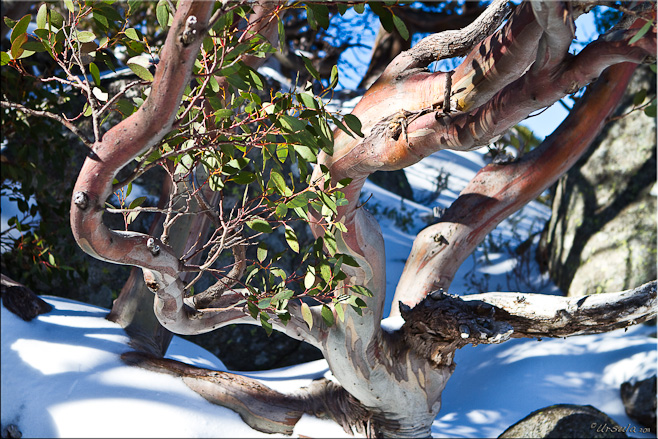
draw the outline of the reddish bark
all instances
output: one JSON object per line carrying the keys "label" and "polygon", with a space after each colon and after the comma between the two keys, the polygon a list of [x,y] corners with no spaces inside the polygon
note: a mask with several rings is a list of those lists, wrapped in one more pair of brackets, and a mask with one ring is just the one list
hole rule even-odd
{"label": "reddish bark", "polygon": [[396,291],[393,314],[397,312],[397,302],[401,301],[409,306],[414,306],[429,293],[440,288],[447,290],[458,268],[490,231],[511,214],[539,195],[569,169],[587,149],[598,133],[609,115],[614,112],[637,65],[625,63],[609,68],[556,131],[538,147],[516,162],[502,165],[491,164],[482,169],[467,186],[438,223],[423,230],[416,239]]}

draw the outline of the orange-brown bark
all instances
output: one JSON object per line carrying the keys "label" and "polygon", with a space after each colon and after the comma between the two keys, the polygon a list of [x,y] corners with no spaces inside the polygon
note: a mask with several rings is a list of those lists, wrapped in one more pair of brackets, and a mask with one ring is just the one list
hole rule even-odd
{"label": "orange-brown bark", "polygon": [[616,108],[637,65],[624,63],[609,68],[556,131],[537,148],[515,163],[501,165],[491,164],[482,169],[467,186],[438,223],[423,230],[416,239],[396,292],[394,310],[398,301],[413,307],[429,293],[440,288],[447,290],[458,268],[490,231],[511,214],[536,197],[568,170],[587,149],[596,136],[608,117]]}

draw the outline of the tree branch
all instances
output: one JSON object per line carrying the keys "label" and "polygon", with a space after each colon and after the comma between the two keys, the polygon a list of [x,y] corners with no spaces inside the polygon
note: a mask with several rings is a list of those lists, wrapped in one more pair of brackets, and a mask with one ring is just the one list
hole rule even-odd
{"label": "tree branch", "polygon": [[4,108],[15,109],[23,112],[26,114],[39,117],[46,117],[55,120],[60,123],[78,137],[89,150],[93,152],[93,143],[72,123],[62,116],[53,113],[48,111],[31,109],[20,104],[6,101],[0,101],[0,106]]}
{"label": "tree branch", "polygon": [[490,231],[508,216],[536,197],[572,166],[593,141],[608,116],[614,112],[635,69],[635,64],[620,64],[609,69],[578,103],[576,107],[554,133],[535,149],[516,162],[503,165],[489,164],[476,175],[442,217],[440,222],[425,229],[417,236],[397,287],[391,315],[396,315],[398,300],[412,307],[433,290],[443,288],[447,290],[458,268]]}
{"label": "tree branch", "polygon": [[542,337],[565,337],[579,335],[603,333],[641,323],[655,317],[658,309],[657,305],[656,290],[657,282],[654,280],[638,287],[621,292],[595,294],[578,297],[563,297],[540,294],[518,293],[491,293],[461,296],[465,301],[482,301],[502,310],[495,320],[504,320],[514,328],[513,338]]}
{"label": "tree branch", "polygon": [[508,0],[494,0],[482,14],[470,24],[461,30],[450,30],[433,34],[425,38],[409,50],[397,56],[385,70],[380,79],[384,81],[390,81],[398,75],[403,75],[413,69],[426,66],[435,61],[467,54],[474,46],[493,32],[509,14]]}
{"label": "tree branch", "polygon": [[296,424],[304,413],[338,422],[348,433],[352,433],[352,426],[357,426],[357,431],[365,432],[371,413],[334,381],[323,380],[315,381],[309,386],[291,394],[280,393],[262,384],[258,380],[240,375],[196,367],[174,360],[160,358],[140,352],[128,352],[121,355],[122,360],[128,364],[156,372],[169,374],[181,378],[186,385],[210,402],[230,409],[238,413],[246,424],[261,432],[291,435]]}
{"label": "tree branch", "polygon": [[460,296],[454,296],[438,291],[434,292],[413,308],[401,304],[401,313],[406,322],[400,330],[403,338],[418,354],[440,366],[450,364],[455,350],[467,345],[501,343],[511,338],[563,337],[601,333],[634,325],[655,317],[657,311],[656,280],[639,287],[619,293],[605,293],[579,297],[564,297],[540,294],[522,293],[490,293]]}

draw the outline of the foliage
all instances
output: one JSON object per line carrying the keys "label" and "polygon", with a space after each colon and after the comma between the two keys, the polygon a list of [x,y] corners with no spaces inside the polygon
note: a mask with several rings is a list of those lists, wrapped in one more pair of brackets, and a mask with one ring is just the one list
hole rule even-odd
{"label": "foliage", "polygon": [[[332,154],[333,143],[332,128],[337,127],[352,136],[362,135],[357,117],[330,113],[324,107],[339,79],[336,66],[324,80],[309,59],[303,58],[309,81],[303,86],[288,92],[269,90],[267,80],[243,61],[248,57],[263,58],[274,51],[272,44],[257,34],[245,40],[235,23],[252,12],[248,4],[236,4],[226,8],[204,40],[193,72],[194,80],[185,92],[174,130],[126,168],[115,182],[115,200],[107,205],[107,212],[121,214],[125,230],[134,230],[134,222],[143,211],[166,213],[165,232],[184,215],[192,214],[189,200],[194,198],[203,203],[204,191],[222,191],[223,199],[216,211],[212,238],[183,259],[189,261],[201,253],[206,259],[200,271],[219,279],[224,273],[212,266],[220,255],[239,245],[256,245],[260,237],[282,230],[290,251],[302,255],[301,264],[291,273],[277,265],[283,254],[271,252],[263,241],[249,263],[242,285],[250,291],[248,302],[251,313],[267,330],[271,330],[270,317],[288,320],[287,305],[292,298],[308,297],[315,303],[337,302],[338,318],[346,304],[358,309],[366,305],[357,295],[334,295],[338,282],[346,280],[341,265],[359,265],[352,257],[336,252],[336,232],[346,228],[337,218],[337,211],[346,201],[341,190],[350,180],[331,186],[327,169],[323,181],[310,181],[310,169],[320,151]],[[71,248],[56,249],[55,242],[71,242],[45,229],[58,217],[57,227],[68,228],[66,212],[71,195],[70,180],[82,156],[81,147],[65,148],[70,139],[61,135],[61,129],[51,120],[31,117],[30,110],[64,113],[64,118],[82,128],[77,134],[87,146],[100,139],[105,128],[133,114],[147,99],[160,46],[173,17],[169,3],[163,0],[155,4],[143,2],[111,3],[67,1],[62,4],[41,3],[35,14],[4,22],[11,28],[10,49],[2,52],[2,76],[17,87],[7,91],[2,99],[23,103],[26,111],[3,108],[3,132],[7,132],[8,156],[17,158],[3,163],[3,195],[17,202],[24,216],[10,219],[10,226],[23,234],[19,239],[3,238],[3,248],[15,247],[18,257],[3,254],[3,260],[32,259],[48,276],[57,268],[74,270],[58,261],[71,260],[84,277],[84,264],[70,258]],[[129,201],[134,180],[156,168],[164,169],[177,185],[169,204],[163,210],[145,206],[145,196]],[[309,244],[300,243],[295,230],[296,224],[309,222],[309,207],[322,213],[326,234]],[[329,8],[318,3],[302,7],[311,29],[328,28]],[[115,71],[124,64],[138,78],[113,95],[106,79],[108,71]],[[37,130],[41,142],[49,141],[49,149],[18,140]],[[387,6],[376,9],[386,22],[401,26]],[[322,312],[325,323],[330,325],[334,316]],[[36,194],[37,204],[28,207],[27,201]],[[157,23],[144,17],[155,12]],[[187,286],[192,293],[198,277]],[[369,294],[361,287],[353,286],[360,294]],[[29,23],[36,23],[35,31],[28,31]],[[34,180],[26,174],[37,169]],[[285,34],[279,33],[280,42],[285,44]],[[83,99],[77,99],[73,91],[81,92]],[[34,221],[37,214],[48,221]],[[307,313],[309,327],[315,324]],[[70,177],[62,179],[62,169]]]}

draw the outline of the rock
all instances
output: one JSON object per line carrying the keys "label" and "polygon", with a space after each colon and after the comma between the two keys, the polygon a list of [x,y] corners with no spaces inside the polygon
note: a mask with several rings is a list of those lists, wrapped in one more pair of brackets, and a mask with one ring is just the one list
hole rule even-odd
{"label": "rock", "polygon": [[566,404],[559,404],[536,410],[523,419],[510,427],[498,437],[503,438],[623,438],[628,437],[626,432],[637,433],[640,429],[632,426],[622,427],[604,413],[589,405],[585,406]]}
{"label": "rock", "polygon": [[[627,116],[608,123],[587,152],[559,181],[555,189],[552,216],[544,231],[537,254],[540,263],[562,291],[571,296],[623,290],[638,286],[656,278],[656,123],[656,119],[646,116],[642,111],[636,111]],[[655,75],[647,68],[640,67],[637,71],[616,115],[631,112],[634,94],[643,89],[649,89],[649,95],[655,94]]]}
{"label": "rock", "polygon": [[652,433],[656,434],[656,423],[657,399],[656,395],[657,375],[652,377],[632,384],[629,382],[622,383],[620,390],[621,396],[627,415],[644,426],[650,428]]}

